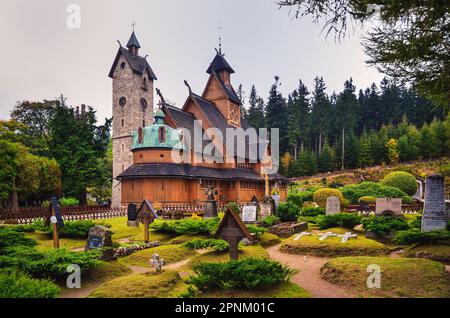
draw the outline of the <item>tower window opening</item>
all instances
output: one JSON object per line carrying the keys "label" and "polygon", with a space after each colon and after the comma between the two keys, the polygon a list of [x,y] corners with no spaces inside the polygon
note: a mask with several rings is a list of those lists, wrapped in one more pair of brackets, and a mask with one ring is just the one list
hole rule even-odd
{"label": "tower window opening", "polygon": [[125,121],[124,123],[124,119],[122,119],[121,122],[121,126],[124,127]]}
{"label": "tower window opening", "polygon": [[166,132],[165,127],[160,127],[158,133],[159,143],[165,143],[166,141]]}
{"label": "tower window opening", "polygon": [[138,130],[138,143],[141,144],[142,144],[143,140],[143,129],[140,127]]}

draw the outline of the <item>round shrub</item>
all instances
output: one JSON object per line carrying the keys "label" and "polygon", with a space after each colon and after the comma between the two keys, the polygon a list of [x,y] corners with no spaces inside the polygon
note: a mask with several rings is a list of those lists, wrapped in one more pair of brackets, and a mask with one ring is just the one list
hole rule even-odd
{"label": "round shrub", "polygon": [[327,198],[330,197],[334,196],[338,197],[341,203],[343,206],[345,202],[344,197],[341,191],[337,189],[327,188],[323,188],[316,191],[315,192],[313,198],[316,203],[322,208],[326,208]]}
{"label": "round shrub", "polygon": [[332,215],[324,215],[318,216],[316,220],[317,224],[321,230],[337,227],[341,227],[349,229],[353,229],[357,225],[361,224],[362,218],[360,215],[352,213],[339,213]]}
{"label": "round shrub", "polygon": [[276,213],[278,218],[283,222],[287,222],[296,221],[300,213],[300,208],[296,205],[291,202],[287,202],[285,203],[281,203],[278,208]]}
{"label": "round shrub", "polygon": [[354,204],[358,204],[358,199],[364,196],[373,196],[377,198],[402,198],[408,195],[397,187],[387,186],[383,185],[379,183],[365,181],[359,184],[350,184],[339,189],[343,194],[345,198]]}
{"label": "round shrub", "polygon": [[380,182],[386,186],[390,186],[398,188],[404,192],[409,195],[414,195],[417,190],[418,185],[417,185],[415,177],[411,174],[407,172],[401,171],[397,171],[389,174]]}
{"label": "round shrub", "polygon": [[319,215],[325,215],[325,209],[323,208],[317,207],[319,208],[311,207],[304,207],[301,212],[301,216],[310,217],[315,217]]}
{"label": "round shrub", "polygon": [[303,205],[303,196],[298,194],[293,193],[288,195],[287,200],[288,202],[292,202],[293,203],[299,207],[302,207]]}
{"label": "round shrub", "polygon": [[363,204],[372,204],[376,203],[376,197],[372,196],[363,196],[358,199],[358,203]]}

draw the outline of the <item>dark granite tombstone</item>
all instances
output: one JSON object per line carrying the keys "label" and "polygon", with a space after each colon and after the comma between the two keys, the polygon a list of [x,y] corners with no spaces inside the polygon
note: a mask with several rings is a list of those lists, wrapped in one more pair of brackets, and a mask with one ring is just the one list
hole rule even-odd
{"label": "dark granite tombstone", "polygon": [[204,218],[214,218],[218,217],[217,205],[217,201],[216,201],[214,196],[218,194],[218,192],[212,188],[211,188],[206,191],[206,195],[208,195],[204,214]]}
{"label": "dark granite tombstone", "polygon": [[132,203],[128,205],[127,213],[128,219],[128,223],[126,224],[130,227],[139,227],[139,222],[137,216],[137,206],[133,203]]}
{"label": "dark granite tombstone", "polygon": [[446,211],[445,196],[444,181],[444,177],[440,175],[434,175],[426,178],[425,191],[425,196],[424,211],[422,219],[422,232],[427,232],[437,230],[442,230],[446,229],[447,224]]}
{"label": "dark granite tombstone", "polygon": [[239,216],[232,212],[231,208],[228,208],[217,230],[216,235],[229,243],[230,253],[230,259],[234,260],[238,260],[238,246],[241,240],[245,238],[249,241],[253,241],[253,237]]}
{"label": "dark granite tombstone", "polygon": [[144,200],[144,201],[139,209],[138,208],[137,215],[137,219],[144,224],[144,239],[146,243],[149,243],[149,225],[154,222],[154,220],[158,218],[157,212],[156,211],[153,206],[148,200]]}
{"label": "dark granite tombstone", "polygon": [[109,260],[114,258],[114,254],[112,242],[112,232],[108,228],[101,226],[95,226],[90,229],[86,245],[85,250],[86,251],[97,249],[103,249],[103,259]]}

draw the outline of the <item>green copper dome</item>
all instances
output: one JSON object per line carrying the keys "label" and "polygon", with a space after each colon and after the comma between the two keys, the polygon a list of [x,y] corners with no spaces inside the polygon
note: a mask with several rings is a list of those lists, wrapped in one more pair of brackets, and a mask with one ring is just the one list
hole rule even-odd
{"label": "green copper dome", "polygon": [[142,129],[142,137],[139,131],[132,131],[132,150],[140,149],[145,148],[166,148],[184,150],[184,144],[181,143],[182,137],[182,129],[175,129],[165,124],[165,114],[160,108],[155,114],[155,123]]}

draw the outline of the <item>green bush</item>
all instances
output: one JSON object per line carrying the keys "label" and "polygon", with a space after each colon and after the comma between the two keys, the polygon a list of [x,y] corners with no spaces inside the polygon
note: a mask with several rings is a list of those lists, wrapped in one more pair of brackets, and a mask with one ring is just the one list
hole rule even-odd
{"label": "green bush", "polygon": [[200,220],[194,219],[186,219],[171,221],[156,220],[155,222],[151,224],[151,228],[159,232],[177,234],[183,235],[188,234],[214,234],[216,231],[220,222],[220,218],[216,218],[212,219],[204,219]]}
{"label": "green bush", "polygon": [[357,214],[349,213],[340,213],[332,215],[324,215],[316,217],[317,224],[321,230],[337,227],[341,227],[345,228],[352,229],[357,225],[361,224],[362,217]]}
{"label": "green bush", "polygon": [[250,233],[254,234],[258,237],[262,235],[268,231],[264,228],[259,227],[254,225],[248,225],[247,227]]}
{"label": "green bush", "polygon": [[312,202],[313,200],[314,191],[312,191],[308,189],[309,190],[299,192],[295,195],[299,198],[297,199],[302,201],[302,205],[305,202]]}
{"label": "green bush", "polygon": [[290,193],[287,198],[287,202],[291,202],[299,207],[302,207],[303,205],[303,196],[299,194],[294,193]]}
{"label": "green bush", "polygon": [[411,230],[401,231],[397,232],[394,238],[394,242],[401,244],[407,245],[416,243],[425,244],[436,243],[444,241],[450,241],[450,231],[442,230],[443,231],[422,232],[418,229],[409,229]]}
{"label": "green bush", "polygon": [[373,196],[363,196],[359,198],[358,201],[359,204],[375,204],[377,198]]}
{"label": "green bush", "polygon": [[326,209],[327,199],[329,197],[335,196],[339,198],[341,205],[345,205],[343,204],[345,203],[343,194],[337,189],[327,188],[323,188],[316,191],[315,191],[313,196],[314,202],[315,202],[321,207]]}
{"label": "green bush", "polygon": [[59,201],[60,206],[78,206],[80,201],[74,198],[61,198]]}
{"label": "green bush", "polygon": [[11,230],[18,232],[27,233],[31,233],[35,232],[35,229],[32,224],[28,224],[24,225],[18,225],[10,227]]}
{"label": "green bush", "polygon": [[251,290],[261,288],[268,288],[275,285],[289,280],[293,273],[290,269],[277,262],[265,259],[248,258],[243,260],[235,260],[225,263],[201,263],[194,266],[194,270],[197,275],[189,278],[186,283],[193,285],[200,291],[229,290],[243,290],[241,289]]}
{"label": "green bush", "polygon": [[410,229],[408,224],[405,219],[389,216],[382,216],[378,217],[372,217],[363,219],[362,222],[363,226],[366,231],[371,231],[379,235],[387,235],[393,232]]}
{"label": "green bush", "polygon": [[324,208],[317,207],[306,207],[301,210],[301,216],[310,217],[315,217],[321,215],[325,215],[326,211]]}
{"label": "green bush", "polygon": [[272,216],[268,216],[262,219],[261,221],[264,226],[269,227],[270,227],[278,223],[280,220],[277,216],[273,215]]}
{"label": "green bush", "polygon": [[218,252],[223,252],[229,250],[229,243],[223,240],[211,239],[194,239],[183,244],[186,248],[195,250],[211,248],[214,250]]}
{"label": "green bush", "polygon": [[60,288],[52,282],[47,280],[41,280],[32,278],[25,274],[12,270],[0,270],[0,298],[56,298],[60,292]]}
{"label": "green bush", "polygon": [[[79,238],[83,239],[88,237],[89,231],[90,229],[98,224],[91,220],[82,220],[78,221],[72,221],[64,223],[64,227],[59,231],[59,238]],[[111,227],[109,224],[104,223],[100,224],[106,227]],[[51,227],[49,234],[52,234],[53,231]]]}
{"label": "green bush", "polygon": [[364,196],[372,196],[376,198],[400,198],[407,197],[406,193],[395,187],[386,186],[374,182],[370,182],[366,181],[359,184],[353,184],[342,187],[340,190],[346,199],[350,201],[353,204],[357,204],[359,199]]}
{"label": "green bush", "polygon": [[390,186],[398,188],[404,192],[408,195],[413,195],[416,193],[418,186],[415,177],[411,174],[407,172],[401,171],[397,171],[389,174],[380,182],[386,186]]}
{"label": "green bush", "polygon": [[15,231],[13,227],[0,227],[0,255],[7,254],[12,249],[18,247],[26,247],[31,248],[36,246],[37,242],[34,240],[25,236],[23,232],[19,232]]}
{"label": "green bush", "polygon": [[280,203],[277,210],[276,214],[279,219],[284,222],[296,221],[300,213],[300,208],[296,205],[291,202],[287,202],[285,203]]}
{"label": "green bush", "polygon": [[231,202],[226,205],[227,209],[228,208],[233,212],[238,215],[241,213],[241,210],[239,206],[236,202]]}

